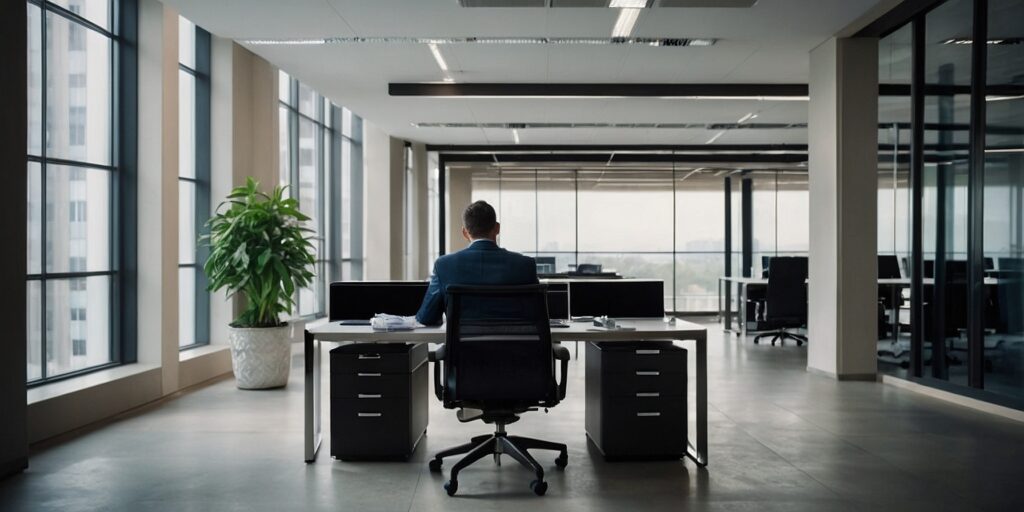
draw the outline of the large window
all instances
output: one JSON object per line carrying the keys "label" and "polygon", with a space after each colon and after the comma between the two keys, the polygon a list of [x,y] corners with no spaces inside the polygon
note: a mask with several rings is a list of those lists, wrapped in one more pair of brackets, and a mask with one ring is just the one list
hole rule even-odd
{"label": "large window", "polygon": [[[718,277],[725,274],[726,200],[726,170],[668,168],[640,170],[634,169],[479,169],[471,171],[472,200],[487,200],[497,209],[502,226],[501,244],[508,249],[533,256],[554,258],[556,271],[563,272],[583,263],[597,263],[628,277],[663,279],[666,285],[665,308],[670,311],[707,312],[717,309]],[[753,222],[764,235],[754,243],[766,255],[807,254],[807,178],[804,172],[760,171],[747,174],[763,187],[764,215],[755,215]],[[740,257],[740,204],[739,179],[732,179],[731,201],[734,261]],[[738,263],[734,263],[734,273],[738,273]]]}
{"label": "large window", "polygon": [[183,17],[179,17],[179,250],[178,265],[179,299],[179,345],[182,349],[209,344],[209,294],[206,289],[207,283],[202,268],[208,251],[196,243],[210,214],[210,34]]}
{"label": "large window", "polygon": [[28,1],[28,48],[27,247],[27,366],[30,385],[117,363],[123,360],[117,326],[121,312],[115,305],[122,281],[118,268],[117,189],[121,168],[115,150],[117,108],[114,64],[119,45],[112,2],[97,0],[69,0],[58,2],[36,0]]}
{"label": "large window", "polygon": [[[301,317],[323,316],[327,310],[326,293],[330,280],[357,279],[361,277],[361,222],[362,165],[361,144],[362,121],[346,109],[341,109],[306,85],[284,73],[279,72],[281,185],[289,185],[288,194],[299,201],[300,210],[310,218],[306,226],[313,230],[313,242],[316,256],[315,277],[310,287],[298,290],[296,314]],[[341,237],[339,245],[332,237]]]}

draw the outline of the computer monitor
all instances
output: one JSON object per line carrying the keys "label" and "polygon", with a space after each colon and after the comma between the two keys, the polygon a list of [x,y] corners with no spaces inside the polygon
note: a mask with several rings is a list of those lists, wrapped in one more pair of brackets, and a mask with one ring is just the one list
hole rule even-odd
{"label": "computer monitor", "polygon": [[770,256],[761,256],[762,277],[768,277],[769,275],[770,264],[772,257]]}
{"label": "computer monitor", "polygon": [[548,312],[550,319],[564,320],[569,319],[569,287],[568,283],[549,283],[547,293]]}
{"label": "computer monitor", "polygon": [[330,302],[329,321],[354,320],[370,320],[375,314],[382,313],[404,316],[412,316],[417,313],[429,284],[424,281],[366,281],[362,282],[334,282],[330,284]]}
{"label": "computer monitor", "polygon": [[998,258],[999,271],[1012,271],[1019,272],[1024,270],[1024,259],[1004,257]]}
{"label": "computer monitor", "polygon": [[898,279],[902,277],[897,256],[895,255],[877,255],[878,277],[881,279]]}
{"label": "computer monitor", "polygon": [[546,257],[540,256],[535,258],[534,257],[538,274],[554,274],[556,271],[556,257]]}
{"label": "computer monitor", "polygon": [[664,283],[660,280],[582,280],[569,282],[570,313],[573,317],[588,316],[605,316],[622,318],[637,317],[664,317],[665,312],[664,301]]}
{"label": "computer monitor", "polygon": [[988,271],[990,270],[994,270],[995,268],[995,259],[991,257],[984,257],[983,261],[984,263],[984,270]]}

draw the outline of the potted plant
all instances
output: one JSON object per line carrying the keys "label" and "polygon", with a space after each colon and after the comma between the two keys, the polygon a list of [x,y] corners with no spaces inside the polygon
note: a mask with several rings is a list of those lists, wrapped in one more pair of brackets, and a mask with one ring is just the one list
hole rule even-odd
{"label": "potted plant", "polygon": [[284,187],[277,187],[269,195],[260,191],[258,182],[248,177],[245,186],[234,189],[208,222],[209,233],[200,240],[212,249],[203,269],[209,280],[209,291],[226,289],[229,297],[240,295],[245,302],[245,309],[230,325],[229,335],[234,373],[239,389],[255,389],[281,387],[287,384],[290,366],[290,343],[287,324],[281,320],[283,314],[290,314],[294,305],[294,290],[310,285],[313,275],[310,269],[314,262],[313,246],[308,236],[312,231],[301,224],[310,219],[299,211],[297,200],[284,197]]}

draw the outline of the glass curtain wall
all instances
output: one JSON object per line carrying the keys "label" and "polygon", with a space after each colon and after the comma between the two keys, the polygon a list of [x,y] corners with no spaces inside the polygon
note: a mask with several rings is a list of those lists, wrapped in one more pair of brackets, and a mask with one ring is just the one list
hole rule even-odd
{"label": "glass curtain wall", "polygon": [[207,283],[202,268],[208,251],[197,244],[198,236],[203,233],[210,214],[210,183],[209,179],[210,159],[209,145],[210,93],[210,34],[183,17],[179,17],[179,254],[178,262],[179,304],[179,347],[183,349],[209,344],[209,294],[206,290]]}
{"label": "glass curtain wall", "polygon": [[[628,277],[662,279],[666,285],[665,307],[667,311],[710,312],[718,308],[718,277],[725,274],[725,179],[732,171],[704,169],[555,169],[485,168],[472,171],[472,200],[488,200],[496,209],[503,227],[500,242],[505,248],[532,256],[554,258],[556,272],[566,272],[578,264],[595,263]],[[749,176],[763,186],[762,197],[771,213],[753,219],[764,235],[754,243],[767,255],[807,255],[807,174],[778,171],[757,171]],[[739,275],[741,214],[740,179],[730,179],[731,208],[733,273]]]}
{"label": "glass curtain wall", "polygon": [[[1024,0],[947,0],[880,40],[880,59],[883,83],[913,83],[911,61],[921,62],[919,97],[924,107],[920,126],[911,121],[909,103],[916,98],[883,96],[880,102],[880,174],[891,174],[892,200],[880,205],[879,222],[893,220],[892,242],[884,246],[880,227],[879,248],[903,255],[909,245],[899,226],[909,224],[918,211],[922,221],[908,232],[918,229],[922,240],[920,262],[911,261],[907,271],[919,263],[923,276],[921,297],[914,297],[907,311],[921,311],[921,325],[899,325],[910,333],[912,355],[920,354],[919,366],[913,357],[896,362],[908,367],[907,375],[924,383],[1017,408],[1024,408],[1024,287],[1022,250],[1024,209],[1024,45],[1019,44],[1024,38]],[[911,164],[908,173],[921,172],[921,188],[909,187],[909,197],[903,200],[902,169],[906,160],[902,147],[912,134],[921,134],[924,144],[918,150],[922,156],[919,171]],[[887,129],[887,122],[899,126],[906,122],[909,130]],[[984,39],[984,48],[975,46]],[[885,184],[880,177],[880,193]]]}
{"label": "glass curtain wall", "polygon": [[118,43],[112,2],[71,0],[59,2],[31,0],[27,7],[28,50],[27,245],[27,378],[30,385],[119,362],[121,357],[115,327],[121,313],[113,306],[120,284],[117,265],[116,206],[114,191],[122,169],[114,154],[116,104],[115,100],[114,61]]}

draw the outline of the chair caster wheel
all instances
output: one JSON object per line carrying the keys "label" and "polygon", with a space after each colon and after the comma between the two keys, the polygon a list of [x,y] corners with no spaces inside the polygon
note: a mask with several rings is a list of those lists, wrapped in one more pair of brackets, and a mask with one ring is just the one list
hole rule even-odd
{"label": "chair caster wheel", "polygon": [[542,481],[535,480],[530,483],[530,487],[537,496],[543,496],[546,492],[548,486],[546,482]]}
{"label": "chair caster wheel", "polygon": [[456,493],[458,488],[458,484],[456,480],[450,480],[444,484],[444,488],[449,496],[454,496]]}
{"label": "chair caster wheel", "polygon": [[429,470],[432,472],[440,472],[442,467],[442,459],[431,459],[428,464]]}
{"label": "chair caster wheel", "polygon": [[798,340],[797,343],[798,347],[802,346],[803,345],[803,341]]}
{"label": "chair caster wheel", "polygon": [[758,339],[754,339],[754,344],[759,344],[759,340]]}
{"label": "chair caster wheel", "polygon": [[560,469],[564,469],[567,465],[568,463],[567,454],[563,454],[558,457],[555,460],[556,467]]}

